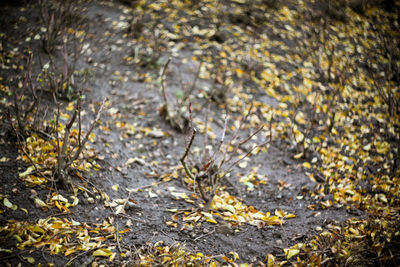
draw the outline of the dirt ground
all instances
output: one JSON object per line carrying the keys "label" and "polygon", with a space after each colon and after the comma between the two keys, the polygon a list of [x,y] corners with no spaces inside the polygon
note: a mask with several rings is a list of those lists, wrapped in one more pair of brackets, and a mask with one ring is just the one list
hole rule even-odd
{"label": "dirt ground", "polygon": [[[306,59],[298,58],[301,41],[312,47],[311,29],[295,23],[307,18],[300,7],[290,1],[283,6],[248,9],[238,1],[221,1],[217,3],[184,1],[180,4],[173,2],[164,5],[154,0],[154,6],[138,7],[136,1],[83,1],[76,4],[85,24],[84,49],[77,62],[74,78],[84,95],[82,124],[86,130],[105,96],[107,101],[98,126],[94,129],[95,139],[89,145],[98,167],[82,172],[83,178],[73,177],[74,186],[84,188],[72,192],[48,182],[41,185],[26,184],[20,174],[32,164],[24,160],[13,130],[6,118],[7,109],[14,113],[11,93],[4,88],[22,75],[17,66],[25,64],[28,50],[34,53],[33,74],[41,73],[37,55],[45,62],[47,57],[35,35],[41,33],[40,10],[37,3],[5,1],[1,11],[2,88],[1,92],[0,153],[0,179],[3,208],[0,217],[2,239],[0,257],[2,265],[74,266],[169,265],[187,265],[190,261],[159,262],[154,255],[167,254],[174,258],[176,249],[202,259],[197,265],[228,264],[269,264],[272,256],[276,265],[293,263],[299,260],[296,244],[306,244],[325,231],[334,231],[356,220],[362,221],[369,216],[364,206],[355,201],[341,202],[334,193],[320,187],[329,183],[318,178],[319,168],[309,169],[308,162],[323,166],[323,157],[316,151],[300,150],[290,137],[289,116],[281,115],[284,110],[296,110],[296,105],[281,98],[303,83],[304,72],[298,71],[306,65]],[[165,77],[168,103],[188,117],[192,115],[194,126],[200,130],[194,141],[191,158],[195,162],[204,151],[204,121],[208,120],[211,149],[215,149],[224,131],[224,120],[227,113],[226,141],[232,137],[240,119],[254,101],[253,114],[238,135],[245,139],[263,124],[264,129],[241,148],[242,154],[253,145],[272,139],[269,143],[236,165],[223,181],[213,200],[226,206],[217,209],[217,204],[206,207],[194,182],[187,178],[180,161],[187,145],[188,135],[175,129],[160,115],[163,104],[159,71],[171,57]],[[46,241],[38,239],[21,247],[21,241],[4,228],[19,221],[34,225],[54,218],[63,219],[67,222],[78,222],[69,233],[57,232]],[[269,77],[280,97],[276,97],[258,83],[263,77],[262,71],[268,63],[245,56],[252,53],[246,44],[254,45],[254,49],[262,51],[269,63],[277,57],[294,59],[269,67],[279,78],[287,80],[287,85],[273,83],[273,76]],[[59,194],[71,200],[76,197],[80,202],[66,211],[49,204],[52,194]],[[76,244],[84,244],[74,232],[85,230],[105,238],[92,239],[98,244],[87,248],[76,248]],[[56,109],[51,103],[51,95],[45,93],[44,101],[51,118]],[[58,254],[50,241],[63,235],[71,237],[61,242]],[[195,85],[186,102],[180,102],[180,95],[193,85],[195,79]],[[303,7],[317,17],[323,6]],[[267,219],[246,218],[244,214],[256,214],[257,210]],[[318,250],[321,255],[338,255],[326,248]],[[216,24],[215,33],[204,31],[211,24]],[[308,121],[311,111],[304,107],[302,112]],[[283,17],[294,16],[292,24],[286,24]],[[15,209],[6,207],[4,199],[16,205]],[[36,198],[46,201],[46,208],[37,204]],[[262,38],[270,40],[267,45],[257,44]],[[92,253],[104,248],[104,256]],[[190,100],[193,112],[189,115],[188,104]],[[226,17],[218,17],[218,11],[225,12]],[[296,256],[288,257],[291,247]],[[69,100],[63,100],[63,108],[67,107]],[[62,61],[62,57],[56,53],[56,60]],[[360,163],[364,159],[349,159]],[[76,250],[66,253],[73,246]],[[317,132],[317,127],[308,132]],[[329,260],[318,265],[329,264]],[[367,264],[375,265],[373,260]]]}

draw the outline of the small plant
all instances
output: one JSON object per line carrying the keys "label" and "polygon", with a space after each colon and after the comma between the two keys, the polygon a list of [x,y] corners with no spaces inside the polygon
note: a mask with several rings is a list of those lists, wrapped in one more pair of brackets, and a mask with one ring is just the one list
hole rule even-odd
{"label": "small plant", "polygon": [[77,28],[77,27],[81,21],[76,15],[76,11],[73,5],[73,1],[71,0],[58,1],[44,0],[38,0],[40,11],[40,18],[42,26],[41,30],[43,33],[41,37],[42,41],[43,50],[48,54],[52,54],[60,41],[60,37],[64,34],[68,26],[70,26],[73,28]]}
{"label": "small plant", "polygon": [[[170,57],[160,71],[160,75],[161,93],[162,101],[163,103],[159,110],[161,116],[164,117],[167,122],[176,130],[182,133],[185,132],[189,121],[184,115],[179,107],[179,106],[168,100],[167,93],[165,85],[165,79],[167,68],[171,61]],[[181,100],[182,103],[186,102],[186,98]]]}
{"label": "small plant", "polygon": [[[27,137],[35,124],[35,120],[37,117],[38,108],[41,100],[42,91],[39,92],[34,84],[32,77],[32,66],[33,54],[29,53],[27,62],[23,79],[23,81],[18,82],[18,86],[21,90],[19,93],[16,88],[17,86],[11,87],[16,89],[13,92],[14,103],[14,107],[15,115],[18,127],[18,131],[22,137]],[[30,95],[28,97],[28,90],[30,91]]]}
{"label": "small plant", "polygon": [[374,51],[377,55],[387,59],[387,63],[383,62],[379,65],[383,65],[383,69],[377,69],[372,63],[379,59],[370,58],[368,61],[368,67],[369,73],[374,82],[374,86],[379,93],[381,98],[387,106],[389,114],[392,118],[395,114],[400,115],[400,87],[395,85],[400,82],[400,55],[399,42],[396,38],[392,38],[389,34],[384,32],[382,28],[377,26],[373,26],[374,32],[378,40],[380,45],[376,51]]}
{"label": "small plant", "polygon": [[86,37],[86,25],[83,20],[78,14],[76,8],[71,0],[62,1],[38,0],[40,9],[42,48],[47,54],[49,62],[44,65],[42,63],[42,56],[38,53],[40,63],[45,69],[43,77],[48,82],[51,93],[56,93],[58,97],[65,98],[71,101],[77,94],[73,76],[76,68],[77,62],[84,49],[83,43]]}
{"label": "small plant", "polygon": [[[74,111],[72,116],[68,123],[65,126],[63,134],[61,134],[56,128],[55,132],[57,144],[57,164],[53,172],[54,177],[56,178],[55,181],[59,181],[63,184],[64,188],[71,188],[71,184],[69,172],[73,169],[72,165],[78,159],[82,152],[93,130],[100,118],[101,113],[104,107],[105,101],[107,99],[104,99],[100,107],[96,113],[95,117],[86,133],[82,140],[81,113],[81,97],[79,97],[74,108]],[[74,146],[67,149],[71,145],[70,141],[71,129],[73,125],[76,120],[78,120],[78,131],[77,142]],[[59,124],[60,110],[60,105],[56,100],[57,105],[56,124],[57,128]]]}
{"label": "small plant", "polygon": [[48,87],[47,89],[51,94],[55,93],[58,99],[59,98],[67,100],[71,100],[77,97],[78,92],[77,91],[74,76],[77,64],[78,61],[83,52],[83,46],[82,44],[86,35],[84,31],[77,31],[70,34],[66,35],[61,46],[58,46],[59,54],[60,58],[50,54],[48,56],[48,62],[43,66],[43,60],[39,55],[39,61],[43,69],[42,80]]}
{"label": "small plant", "polygon": [[[384,31],[383,27],[376,25],[373,26],[374,33],[379,41],[379,48],[369,53],[376,56],[371,56],[368,60],[368,68],[369,74],[373,82],[374,87],[382,101],[386,104],[387,110],[389,120],[396,121],[392,119],[400,116],[400,88],[399,84],[400,80],[400,57],[399,40],[395,38],[392,38],[390,33]],[[398,127],[400,127],[397,123],[397,133],[390,138],[394,141],[397,150],[391,164],[392,165],[390,173],[390,177],[394,177],[400,168],[400,132]],[[381,64],[376,64],[378,62]]]}
{"label": "small plant", "polygon": [[[197,131],[193,126],[193,122],[191,106],[189,103],[189,113],[190,117],[189,122],[189,140],[186,146],[185,151],[180,160],[188,177],[192,179],[199,189],[201,197],[206,202],[207,206],[211,201],[222,180],[231,172],[232,168],[245,158],[250,156],[252,152],[264,146],[272,140],[272,134],[268,140],[253,146],[243,153],[239,153],[239,149],[244,149],[243,146],[264,129],[262,125],[247,137],[243,139],[239,139],[239,134],[243,129],[244,123],[248,118],[251,113],[252,105],[250,107],[246,115],[242,118],[239,126],[233,134],[230,140],[225,143],[225,139],[227,128],[227,116],[225,119],[224,128],[219,142],[215,150],[211,153],[204,152],[202,158],[201,162],[192,166],[188,166],[186,160],[193,144]],[[206,152],[208,139],[207,130],[207,117],[206,119],[206,132],[203,147]],[[207,195],[206,190],[207,186],[209,191]],[[239,158],[234,159],[235,155]]]}
{"label": "small plant", "polygon": [[[40,180],[44,178],[54,183],[59,183],[65,188],[72,189],[72,183],[70,177],[74,173],[78,175],[78,170],[86,170],[87,168],[81,165],[81,161],[86,159],[82,157],[83,152],[86,146],[87,141],[91,138],[91,134],[99,119],[105,103],[104,99],[93,120],[85,134],[83,135],[81,117],[81,98],[79,98],[73,108],[74,110],[70,119],[65,125],[60,123],[60,119],[61,113],[60,108],[61,104],[55,100],[57,105],[57,111],[52,120],[44,123],[51,127],[51,131],[38,131],[41,135],[33,133],[22,140],[21,135],[13,125],[10,112],[8,112],[7,117],[16,135],[19,147],[22,151],[24,155],[23,159],[33,164],[19,177],[23,178],[29,176],[29,181]],[[75,122],[77,125],[78,129],[72,129]],[[45,138],[40,137],[45,135]]]}
{"label": "small plant", "polygon": [[[84,137],[82,132],[81,111],[81,95],[80,93],[73,108],[73,112],[69,121],[64,125],[60,123],[61,109],[61,104],[58,99],[58,92],[72,80],[72,76],[68,62],[68,56],[65,45],[62,52],[64,65],[64,70],[61,76],[55,76],[54,72],[43,72],[38,77],[46,77],[41,82],[40,88],[34,80],[32,73],[32,69],[33,53],[29,54],[24,74],[22,80],[17,83],[20,90],[14,89],[13,93],[14,101],[15,119],[14,123],[9,111],[7,115],[8,120],[17,138],[18,144],[24,155],[25,160],[31,163],[33,168],[29,172],[24,174],[25,177],[33,171],[41,177],[55,182],[59,182],[66,188],[71,188],[71,182],[70,178],[71,170],[78,168],[82,153],[91,134],[100,117],[104,104],[105,99],[96,113],[94,119]],[[53,86],[57,88],[53,93],[53,100],[57,107],[57,110],[51,121],[45,121],[47,114],[40,105],[44,90]],[[56,69],[54,61],[50,61],[50,67]],[[78,130],[72,130],[73,124],[77,124]],[[39,123],[38,119],[39,113],[43,118]],[[31,177],[31,181],[36,179]],[[17,88],[16,85],[11,88]]]}
{"label": "small plant", "polygon": [[[331,134],[335,127],[335,117],[340,109],[339,106],[342,99],[342,92],[346,86],[347,80],[345,75],[346,71],[350,69],[351,63],[347,57],[343,65],[343,59],[337,46],[330,38],[330,28],[329,26],[331,22],[329,17],[325,17],[320,21],[315,24],[315,29],[313,45],[310,49],[303,49],[299,51],[315,60],[314,65],[318,76],[317,80],[323,84],[323,87],[314,87],[311,92],[297,92],[293,105],[293,111],[291,112],[290,123],[288,134],[294,146],[296,153],[295,158],[300,158],[311,159],[315,154],[316,148],[311,139],[321,130]],[[305,121],[305,115],[311,118]]]}
{"label": "small plant", "polygon": [[149,68],[153,69],[158,67],[160,62],[166,39],[161,33],[159,29],[160,19],[152,19],[150,24],[146,24],[146,28],[144,21],[148,21],[151,17],[150,10],[147,6],[147,3],[137,3],[136,7],[133,10],[131,19],[127,27],[127,34],[136,40],[136,45],[132,54],[124,59],[129,63],[132,62],[139,64],[143,68]]}

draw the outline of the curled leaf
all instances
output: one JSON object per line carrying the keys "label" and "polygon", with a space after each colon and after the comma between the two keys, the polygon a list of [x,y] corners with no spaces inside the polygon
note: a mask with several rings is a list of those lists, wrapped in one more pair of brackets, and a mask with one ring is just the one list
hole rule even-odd
{"label": "curled leaf", "polygon": [[108,257],[112,255],[112,251],[108,249],[104,248],[100,248],[102,249],[99,249],[93,252],[92,256],[96,257],[97,256],[104,257]]}

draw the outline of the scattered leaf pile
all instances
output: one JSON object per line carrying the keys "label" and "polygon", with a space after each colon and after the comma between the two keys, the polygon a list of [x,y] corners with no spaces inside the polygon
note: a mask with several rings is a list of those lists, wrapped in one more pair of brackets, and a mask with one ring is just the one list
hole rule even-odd
{"label": "scattered leaf pile", "polygon": [[[212,84],[198,88],[189,97],[195,112],[200,113],[206,100],[212,102],[218,110],[232,113],[228,135],[238,128],[240,118],[251,102],[255,110],[244,128],[247,132],[256,127],[265,126],[260,133],[263,137],[273,136],[285,150],[289,151],[311,180],[317,184],[310,197],[323,209],[342,208],[358,216],[337,225],[330,223],[315,236],[284,248],[280,256],[265,253],[263,265],[278,266],[288,263],[314,266],[335,265],[375,265],[394,264],[400,260],[400,117],[399,48],[400,36],[399,15],[387,10],[374,1],[357,6],[351,1],[256,1],[243,0],[221,1],[162,1],[140,0],[124,5],[106,1],[100,3],[105,6],[114,7],[123,14],[111,22],[114,30],[124,32],[120,43],[126,43],[131,49],[124,58],[124,63],[130,66],[140,66],[134,80],[159,87],[154,69],[159,69],[167,57],[178,58],[183,54],[188,55],[184,62],[192,61],[200,65],[199,78]],[[119,235],[130,229],[119,231],[110,221],[97,225],[50,217],[34,223],[11,221],[0,228],[3,237],[17,239],[17,248],[44,247],[52,253],[61,253],[67,256],[82,251],[92,251],[92,256],[106,257],[111,261],[116,259]],[[168,210],[174,214],[166,224],[173,229],[182,221],[182,230],[192,229],[200,223],[220,224],[227,221],[230,229],[238,229],[245,223],[262,228],[269,226],[283,226],[287,219],[296,219],[296,215],[278,209],[273,213],[259,211],[220,187],[207,209],[202,205],[183,212],[175,208]],[[234,251],[228,256],[206,256],[201,253],[186,252],[182,247],[172,247],[159,243],[142,245],[134,254],[124,247],[117,259],[135,265],[199,265],[216,266],[224,263],[234,265],[239,258]],[[19,175],[29,185],[46,183],[36,172],[47,172],[56,163],[57,147],[63,145],[52,135],[46,139],[34,134],[26,139],[23,148],[38,168],[31,166]],[[124,130],[120,138],[134,137],[136,142],[145,136],[159,139],[170,137],[163,129],[143,127],[134,122],[123,122],[119,109],[112,107],[108,111],[116,128]],[[66,212],[79,203],[54,193],[46,204],[37,197],[35,203],[42,207],[56,206],[60,211]],[[239,179],[249,190],[257,190],[256,185],[267,183],[254,177],[265,177],[254,168],[249,176],[240,175]],[[124,215],[127,205],[137,205],[129,197],[106,202],[107,207],[115,208],[114,215]],[[149,164],[146,156],[125,159],[125,168],[136,164],[156,169],[162,165],[155,161]],[[180,177],[192,190],[195,182],[183,176],[182,166],[175,166],[173,174],[157,175],[167,181]],[[200,203],[197,193],[190,195],[170,189],[171,195],[192,205]],[[79,170],[99,169],[97,162],[78,160],[73,164]],[[129,74],[116,71],[113,77],[122,84],[128,79]],[[6,196],[2,196],[3,205],[9,210],[19,209]],[[70,136],[72,145],[77,143],[78,130],[72,130]],[[205,122],[193,120],[197,127],[204,132]],[[252,163],[249,159],[237,167],[245,170]],[[155,199],[160,196],[148,188],[148,196]],[[100,129],[107,135],[112,131],[104,124]],[[2,60],[8,64],[10,55],[1,54]],[[219,115],[209,121],[216,123],[224,119]],[[217,136],[210,127],[210,139],[217,140]],[[399,1],[393,1],[393,10],[399,10]],[[25,162],[32,163],[25,154],[19,153]],[[0,85],[2,91],[9,92],[7,85]],[[57,130],[62,133],[65,126],[59,124]],[[181,98],[184,92],[176,92],[177,98]],[[256,154],[269,153],[265,150],[258,150]],[[139,111],[138,116],[146,116],[145,112]],[[89,149],[88,153],[91,157],[95,151]],[[118,191],[117,184],[112,190]]]}
{"label": "scattered leaf pile", "polygon": [[[116,255],[115,249],[115,245],[107,246],[108,240],[114,240],[117,236],[116,229],[109,221],[105,221],[101,224],[93,224],[81,223],[73,220],[63,219],[54,217],[50,217],[46,219],[39,219],[36,223],[32,224],[25,222],[9,222],[9,224],[1,229],[2,238],[5,239],[12,237],[17,240],[17,248],[21,250],[32,247],[39,248],[45,248],[55,254],[61,253],[66,256],[85,251],[93,251],[93,256],[98,256],[109,257],[111,262]],[[128,228],[119,232],[120,235],[130,230]]]}
{"label": "scattered leaf pile", "polygon": [[[20,173],[19,177],[24,180],[27,185],[33,186],[43,184],[49,180],[43,176],[52,177],[52,172],[57,163],[58,149],[62,147],[62,140],[56,138],[55,134],[47,135],[43,138],[34,132],[32,135],[27,138],[24,142],[22,149],[24,152],[22,156],[22,160],[27,163],[34,164],[27,168],[24,172]],[[85,153],[80,155],[78,159],[72,163],[72,167],[78,171],[88,171],[92,169],[99,171],[100,167],[94,159],[94,150],[87,145],[86,146]],[[71,154],[71,149],[77,150],[78,146],[79,130],[75,128],[70,132],[69,139],[69,145],[66,150],[67,154]],[[65,125],[60,123],[57,130],[59,134],[64,135]],[[95,135],[92,133],[89,138],[93,143]],[[78,172],[75,173],[80,176]]]}

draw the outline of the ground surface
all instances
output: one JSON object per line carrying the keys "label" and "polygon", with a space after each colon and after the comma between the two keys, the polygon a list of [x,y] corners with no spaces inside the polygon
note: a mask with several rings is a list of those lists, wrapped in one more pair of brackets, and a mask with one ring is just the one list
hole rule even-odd
{"label": "ground surface", "polygon": [[[93,140],[88,144],[93,167],[83,169],[81,178],[73,177],[74,193],[51,183],[29,182],[23,172],[32,164],[24,155],[6,115],[8,109],[14,114],[11,93],[21,79],[29,50],[34,53],[33,75],[40,73],[39,54],[44,65],[48,60],[36,35],[44,34],[37,4],[7,3],[1,11],[1,50],[2,56],[0,174],[2,207],[0,218],[2,239],[0,262],[14,266],[52,263],[56,266],[70,264],[74,266],[162,264],[265,264],[278,265],[299,262],[317,265],[350,263],[356,265],[395,264],[399,257],[396,223],[399,215],[398,202],[398,113],[389,114],[387,106],[371,82],[365,61],[369,50],[379,46],[368,22],[392,20],[390,27],[398,27],[397,17],[380,6],[367,10],[361,15],[348,7],[336,13],[322,5],[292,3],[247,5],[242,1],[202,1],[198,4],[175,1],[168,3],[90,1],[77,4],[79,17],[84,19],[86,36],[75,70],[75,83],[84,94],[82,121],[86,131],[103,98],[108,98]],[[224,131],[224,121],[227,115],[226,141],[232,136],[251,106],[252,113],[239,133],[242,140],[264,125],[263,130],[238,149],[242,156],[255,144],[269,142],[237,164],[221,183],[211,204],[206,207],[194,182],[186,176],[180,161],[190,136],[175,129],[163,118],[160,72],[171,57],[165,76],[167,104],[179,113],[193,117],[193,125],[200,130],[191,149],[190,159],[195,163],[205,149],[203,138],[206,119],[211,149],[215,149]],[[50,115],[56,111],[51,94],[45,93],[42,102]],[[394,101],[399,101],[398,79],[391,82]],[[329,25],[321,31],[317,30],[324,21]],[[378,52],[374,62],[381,68]],[[56,60],[62,61],[62,56],[54,52]],[[196,81],[187,99],[182,96],[191,89]],[[68,107],[68,100],[63,100],[63,108]],[[36,152],[48,155],[38,147]],[[189,114],[189,101],[194,112]],[[68,115],[60,122],[67,124]],[[357,249],[352,242],[367,250]],[[62,195],[68,202],[56,197]]]}

